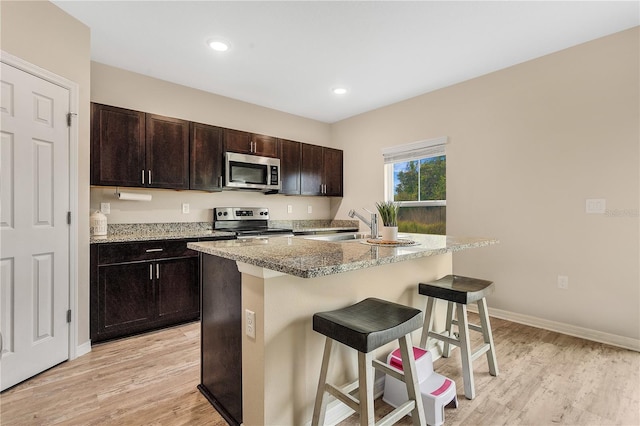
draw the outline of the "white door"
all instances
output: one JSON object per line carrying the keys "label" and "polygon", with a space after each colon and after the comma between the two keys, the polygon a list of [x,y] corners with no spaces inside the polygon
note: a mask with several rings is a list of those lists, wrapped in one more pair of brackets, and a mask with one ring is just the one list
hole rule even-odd
{"label": "white door", "polygon": [[0,140],[0,329],[2,335],[2,355],[0,359],[0,389],[4,390],[69,358],[69,325],[66,320],[69,307],[69,243],[70,233],[66,215],[69,210],[69,129],[67,125],[70,97],[69,90],[2,63],[1,67]]}

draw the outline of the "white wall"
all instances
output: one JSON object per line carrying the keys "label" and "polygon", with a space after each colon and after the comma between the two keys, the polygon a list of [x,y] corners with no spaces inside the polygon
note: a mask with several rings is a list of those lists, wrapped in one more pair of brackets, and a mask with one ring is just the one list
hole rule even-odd
{"label": "white wall", "polygon": [[[269,135],[302,142],[326,146],[332,146],[328,124],[269,109],[160,80],[99,63],[91,62],[91,101],[208,124]],[[92,187],[91,192],[91,210],[99,209],[102,202],[110,202],[112,211],[108,216],[108,223],[177,222],[211,221],[213,207],[236,206],[269,207],[272,219],[328,219],[330,214],[330,199],[323,197],[309,197],[274,195],[251,192],[228,191],[213,193],[199,191],[145,190],[140,191],[152,195],[152,202],[119,201],[114,196],[115,188]],[[181,214],[181,203],[190,203],[190,214]],[[292,205],[293,213],[287,213],[287,205]],[[307,213],[310,205],[313,213]],[[137,191],[121,188],[122,191]]]}
{"label": "white wall", "polygon": [[[89,128],[90,54],[90,29],[47,1],[2,1],[0,4],[1,49],[4,51],[74,82],[79,85],[78,136],[78,164],[76,165],[78,173],[78,204],[79,212],[83,213],[89,210]],[[73,221],[77,229],[78,241],[78,261],[77,270],[79,310],[77,314],[78,322],[78,346],[87,343],[89,338],[89,215],[82,214]]]}
{"label": "white wall", "polygon": [[[380,148],[447,135],[451,140],[447,148],[447,234],[497,237],[502,244],[454,255],[454,272],[495,280],[498,289],[489,300],[490,307],[636,340],[640,339],[639,115],[639,29],[635,28],[333,124],[333,141],[345,154],[345,201],[334,209],[339,220],[351,205],[373,207],[374,201],[383,199],[383,168]],[[608,210],[621,216],[584,214],[586,198],[606,198]],[[557,289],[557,275],[569,276],[569,290]]]}

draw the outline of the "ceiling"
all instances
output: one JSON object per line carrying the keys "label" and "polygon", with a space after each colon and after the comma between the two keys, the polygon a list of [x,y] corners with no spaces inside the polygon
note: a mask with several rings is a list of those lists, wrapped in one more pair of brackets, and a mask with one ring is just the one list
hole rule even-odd
{"label": "ceiling", "polygon": [[[640,21],[640,1],[568,1],[506,1],[496,2],[474,1],[256,1],[54,1],[56,5],[91,28],[91,60],[213,93],[324,122],[330,123],[485,74],[638,25]],[[232,46],[226,53],[215,52],[206,44],[214,37],[224,38]],[[337,96],[331,90],[338,86],[347,87],[347,94]]]}

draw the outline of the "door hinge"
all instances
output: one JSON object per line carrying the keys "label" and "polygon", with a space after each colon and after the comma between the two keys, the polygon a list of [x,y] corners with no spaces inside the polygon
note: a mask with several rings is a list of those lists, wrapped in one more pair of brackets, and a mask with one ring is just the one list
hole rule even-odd
{"label": "door hinge", "polygon": [[69,112],[67,115],[67,123],[68,127],[71,127],[72,122],[72,118],[73,116],[77,116],[77,113],[75,113]]}
{"label": "door hinge", "polygon": [[71,213],[70,210],[67,214],[67,224],[69,224],[70,226],[71,222]]}
{"label": "door hinge", "polygon": [[73,311],[69,310],[67,312],[67,323],[71,323],[71,316],[72,312]]}

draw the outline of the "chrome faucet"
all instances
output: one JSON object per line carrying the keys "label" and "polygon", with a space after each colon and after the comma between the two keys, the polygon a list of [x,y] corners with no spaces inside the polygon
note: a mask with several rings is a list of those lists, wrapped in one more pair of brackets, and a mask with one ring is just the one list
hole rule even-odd
{"label": "chrome faucet", "polygon": [[356,211],[352,209],[348,212],[348,216],[352,218],[356,217],[366,224],[366,225],[370,227],[370,233],[372,238],[378,238],[378,227],[377,214],[365,209],[364,210],[368,212],[371,216],[370,220],[368,220]]}

